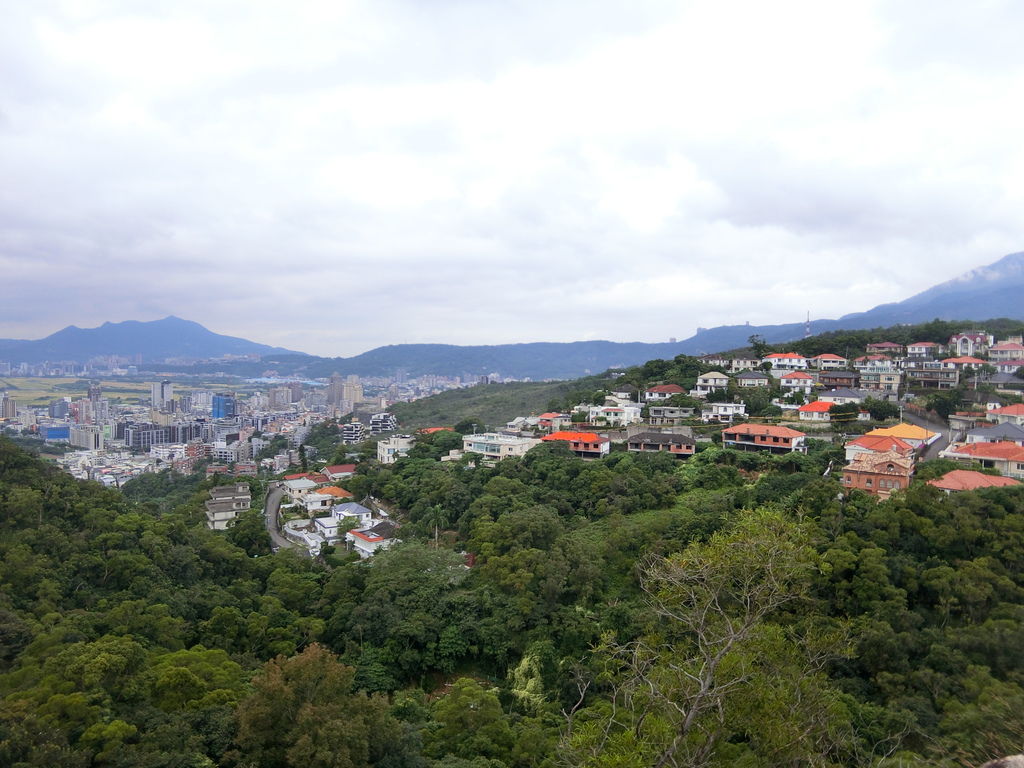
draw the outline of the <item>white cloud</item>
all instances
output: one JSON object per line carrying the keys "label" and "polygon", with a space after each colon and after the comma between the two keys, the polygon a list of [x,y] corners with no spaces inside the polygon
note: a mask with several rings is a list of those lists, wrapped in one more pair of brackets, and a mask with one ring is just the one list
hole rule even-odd
{"label": "white cloud", "polygon": [[504,3],[420,2],[179,3],[161,8],[99,0],[16,5],[1,32],[0,128],[0,264],[6,281],[0,336],[34,337],[64,325],[178,314],[224,332],[324,354],[352,354],[380,344],[413,341],[484,343],[600,337],[622,340],[685,337],[698,326],[836,316],[900,298],[1020,247],[1024,157],[1018,138],[1024,65],[1007,51],[1021,14],[1013,3],[986,3],[981,10],[946,3],[858,4],[719,2],[550,2]]}

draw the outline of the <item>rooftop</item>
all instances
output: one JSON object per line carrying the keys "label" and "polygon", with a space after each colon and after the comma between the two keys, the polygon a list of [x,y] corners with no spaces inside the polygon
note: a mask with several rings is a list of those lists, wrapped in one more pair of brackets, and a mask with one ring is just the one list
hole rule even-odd
{"label": "rooftop", "polygon": [[786,427],[771,425],[767,425],[747,423],[725,428],[722,434],[739,434],[757,436],[785,437],[789,438],[806,437],[805,433]]}
{"label": "rooftop", "polygon": [[989,487],[1001,487],[1016,486],[1022,484],[1017,480],[1007,477],[988,475],[981,472],[966,470],[952,470],[941,477],[928,481],[928,484],[944,490],[953,491],[969,491]]}

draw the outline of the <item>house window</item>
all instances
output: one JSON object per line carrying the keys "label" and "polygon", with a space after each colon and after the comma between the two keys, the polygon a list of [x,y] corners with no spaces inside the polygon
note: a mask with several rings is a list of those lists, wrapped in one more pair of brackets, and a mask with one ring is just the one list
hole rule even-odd
{"label": "house window", "polygon": [[865,482],[866,487],[872,487],[873,483],[874,482],[870,479],[866,479]]}

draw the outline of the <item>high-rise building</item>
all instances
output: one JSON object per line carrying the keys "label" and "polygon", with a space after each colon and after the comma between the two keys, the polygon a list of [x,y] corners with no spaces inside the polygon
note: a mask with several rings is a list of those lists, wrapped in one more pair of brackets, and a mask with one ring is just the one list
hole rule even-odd
{"label": "high-rise building", "polygon": [[237,400],[233,393],[227,392],[214,394],[212,400],[212,417],[215,419],[229,419],[234,418],[237,414]]}
{"label": "high-rise building", "polygon": [[344,396],[344,381],[339,373],[334,373],[330,378],[327,393],[327,401],[328,405],[339,405]]}
{"label": "high-rise building", "polygon": [[100,382],[94,380],[89,383],[87,398],[95,404],[101,397],[102,393]]}
{"label": "high-rise building", "polygon": [[163,409],[173,398],[173,384],[169,381],[165,380],[159,383],[155,382],[151,384],[151,401],[153,409]]}
{"label": "high-rise building", "polygon": [[14,419],[17,415],[17,405],[15,400],[4,393],[0,397],[0,417],[7,419]]}

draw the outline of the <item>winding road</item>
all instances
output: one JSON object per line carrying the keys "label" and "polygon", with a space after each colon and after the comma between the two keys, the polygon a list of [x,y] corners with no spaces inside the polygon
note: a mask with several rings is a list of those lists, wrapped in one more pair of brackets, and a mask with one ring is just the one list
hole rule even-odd
{"label": "winding road", "polygon": [[281,501],[284,495],[284,490],[276,485],[271,485],[268,490],[265,503],[264,514],[266,529],[272,540],[275,550],[282,548],[290,548],[296,545],[283,536],[278,529],[278,517]]}
{"label": "winding road", "polygon": [[940,434],[939,438],[933,443],[927,446],[921,454],[920,459],[925,460],[938,458],[940,452],[949,446],[950,427],[947,422],[923,418],[905,408],[902,415],[904,421]]}

